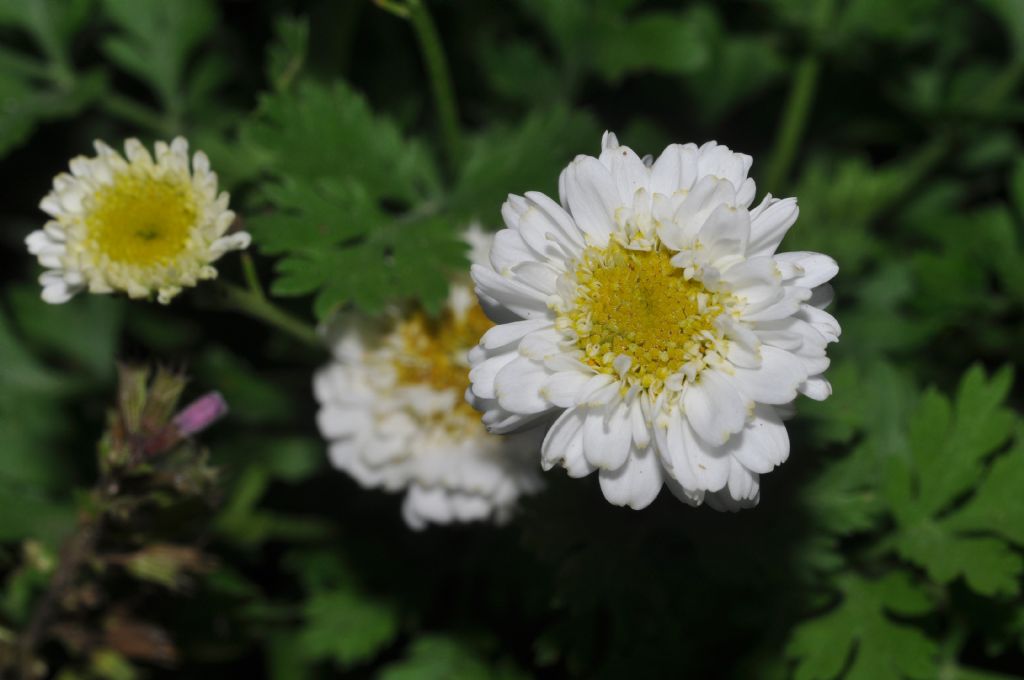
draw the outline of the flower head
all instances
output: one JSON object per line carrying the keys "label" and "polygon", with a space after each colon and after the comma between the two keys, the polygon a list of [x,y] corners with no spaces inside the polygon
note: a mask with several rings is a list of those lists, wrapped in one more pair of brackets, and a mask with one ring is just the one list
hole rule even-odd
{"label": "flower head", "polygon": [[579,156],[562,172],[559,184],[561,206],[540,192],[510,197],[502,209],[507,228],[497,233],[489,264],[474,265],[472,274],[479,297],[498,322],[472,352],[470,400],[484,413],[483,421],[494,432],[512,432],[546,415],[560,412],[542,443],[542,464],[546,470],[561,463],[574,478],[598,472],[603,493],[611,503],[642,509],[656,498],[664,482],[684,502],[732,510],[758,503],[759,477],[787,459],[790,444],[782,418],[799,392],[817,400],[828,397],[826,345],[839,339],[840,327],[824,309],[832,299],[828,282],[838,271],[832,258],[812,252],[776,253],[779,243],[798,215],[796,200],[768,197],[751,209],[756,187],[747,175],[752,159],[715,143],[668,146],[658,159],[643,159],[606,132],[600,157]]}
{"label": "flower head", "polygon": [[133,298],[155,297],[165,304],[186,286],[194,286],[200,280],[214,278],[218,272],[211,264],[228,251],[247,247],[251,239],[245,231],[226,235],[236,216],[228,208],[229,194],[217,191],[217,177],[203,152],[196,152],[189,163],[188,142],[180,136],[170,143],[156,142],[155,157],[135,138],[125,141],[125,157],[102,142],[95,141],[97,157],[77,157],[70,162],[71,174],[62,173],[54,179],[52,190],[39,205],[52,219],[25,239],[29,250],[47,270],[40,277],[43,299],[51,303],[63,303],[82,290],[97,293],[124,292]]}
{"label": "flower head", "polygon": [[[521,495],[539,490],[540,482],[536,461],[540,438],[534,433],[505,436],[490,435],[464,397],[469,384],[467,352],[492,324],[474,298],[468,280],[453,282],[445,310],[435,319],[416,309],[397,312],[379,323],[349,316],[338,320],[333,345],[334,359],[315,375],[314,392],[321,406],[318,416],[320,431],[329,442],[330,461],[365,487],[381,487],[391,491],[406,490],[402,513],[408,525],[419,530],[429,524],[507,518]],[[490,239],[474,229],[467,236],[479,261],[484,260]]]}

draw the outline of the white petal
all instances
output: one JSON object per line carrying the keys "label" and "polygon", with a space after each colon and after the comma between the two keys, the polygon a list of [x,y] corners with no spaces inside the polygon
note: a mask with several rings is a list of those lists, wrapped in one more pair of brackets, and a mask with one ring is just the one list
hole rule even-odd
{"label": "white petal", "polygon": [[650,190],[655,193],[670,196],[681,190],[690,190],[697,176],[697,161],[698,151],[696,145],[692,144],[681,145],[677,144],[672,144],[665,149],[652,166],[650,184]]}
{"label": "white petal", "polygon": [[639,450],[634,448],[627,457],[625,464],[614,470],[602,469],[599,474],[600,485],[606,500],[615,505],[624,506],[637,510],[647,507],[657,497],[663,482],[663,475],[661,465],[653,448]]}
{"label": "white petal", "polygon": [[587,462],[583,453],[583,430],[584,414],[579,409],[569,409],[562,413],[549,430],[542,445],[542,466],[545,470],[549,470],[556,464],[562,464],[572,477],[582,477],[596,469]]}
{"label": "white petal", "polygon": [[799,392],[817,401],[822,401],[828,398],[832,393],[832,387],[829,381],[821,375],[809,378],[799,386]]}
{"label": "white petal", "polygon": [[747,251],[748,256],[769,255],[774,254],[785,235],[795,222],[800,214],[796,198],[778,199],[772,198],[769,194],[756,210],[757,214],[751,213],[751,236]]}
{"label": "white petal", "polygon": [[492,357],[478,364],[471,369],[469,376],[473,393],[479,397],[486,399],[496,399],[495,380],[497,373],[519,356],[515,351],[510,351]]}
{"label": "white petal", "polygon": [[492,327],[482,336],[480,344],[487,349],[491,350],[517,343],[525,336],[533,331],[540,330],[553,325],[549,318],[541,318],[518,321],[501,324]]}
{"label": "white petal", "polygon": [[730,439],[725,448],[729,454],[751,471],[759,473],[769,472],[788,458],[789,450],[789,440],[786,428],[775,409],[769,406],[759,406],[743,431]]}
{"label": "white petal", "polygon": [[762,362],[759,368],[745,368],[738,366],[734,367],[736,387],[749,399],[766,404],[784,404],[796,398],[797,388],[808,376],[803,362],[790,352],[764,344],[761,349]]}
{"label": "white petal", "polygon": [[592,376],[591,374],[575,371],[561,371],[551,375],[541,390],[542,396],[556,406],[567,408],[575,405],[577,397],[584,388]]}
{"label": "white petal", "polygon": [[477,293],[482,297],[490,298],[509,311],[521,318],[527,319],[548,318],[549,314],[545,295],[527,286],[512,278],[503,276],[491,269],[480,265],[472,265],[471,274],[476,286]]}
{"label": "white petal", "polygon": [[747,415],[747,403],[731,381],[713,369],[708,369],[700,374],[698,382],[690,384],[683,394],[682,401],[687,419],[697,434],[708,443],[717,446],[725,443],[732,434],[742,429]]}
{"label": "white petal", "polygon": [[632,433],[629,424],[629,408],[621,402],[610,414],[601,409],[593,408],[588,410],[583,424],[583,436],[584,454],[590,463],[600,469],[614,470],[622,466],[629,454],[631,445]]}
{"label": "white petal", "polygon": [[775,255],[776,261],[795,265],[803,271],[803,275],[797,278],[794,282],[803,287],[812,288],[830,281],[838,272],[838,265],[834,259],[824,254],[804,251],[780,253]]}
{"label": "white petal", "polygon": [[595,245],[604,247],[614,227],[614,211],[622,204],[618,199],[618,191],[610,173],[596,158],[583,156],[576,159],[563,171],[563,201],[568,207],[570,213],[580,229],[590,237]]}
{"label": "white petal", "polygon": [[541,394],[541,390],[547,380],[548,375],[543,365],[520,356],[499,370],[494,380],[495,396],[502,408],[512,413],[526,415],[547,411],[552,405]]}

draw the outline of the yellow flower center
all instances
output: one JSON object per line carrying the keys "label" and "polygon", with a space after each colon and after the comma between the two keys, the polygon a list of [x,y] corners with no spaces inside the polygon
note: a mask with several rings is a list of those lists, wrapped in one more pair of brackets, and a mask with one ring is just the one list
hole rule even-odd
{"label": "yellow flower center", "polygon": [[572,329],[578,336],[577,344],[584,354],[583,361],[603,373],[618,374],[621,369],[614,365],[618,357],[625,356],[630,359],[624,386],[637,384],[656,393],[661,391],[667,378],[691,362],[697,371],[704,356],[714,346],[717,336],[713,321],[724,310],[722,296],[707,290],[701,282],[685,278],[682,270],[670,263],[671,254],[657,245],[653,250],[630,250],[613,241],[604,249],[588,248],[575,270],[577,283],[575,306],[559,318],[559,327]]}
{"label": "yellow flower center", "polygon": [[401,342],[401,349],[396,362],[396,367],[399,383],[410,385],[427,385],[439,391],[452,390],[457,394],[455,411],[479,421],[479,414],[462,398],[470,383],[467,353],[493,324],[478,305],[473,304],[463,315],[457,316],[447,308],[439,318],[431,319],[420,311],[415,312],[400,324],[398,331]]}
{"label": "yellow flower center", "polygon": [[144,172],[127,171],[117,176],[112,184],[105,186],[96,192],[85,220],[89,242],[94,250],[106,256],[111,262],[144,267],[168,263],[187,247],[192,230],[197,220],[197,207],[192,188],[186,179],[172,177],[158,178]]}

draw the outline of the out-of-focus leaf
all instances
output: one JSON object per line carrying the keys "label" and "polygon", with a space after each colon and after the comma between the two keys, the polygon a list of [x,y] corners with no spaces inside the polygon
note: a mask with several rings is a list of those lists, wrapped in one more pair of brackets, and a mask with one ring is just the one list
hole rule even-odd
{"label": "out-of-focus leaf", "polygon": [[[923,567],[934,581],[945,584],[962,575],[970,588],[983,595],[1017,594],[1024,561],[1004,540],[1024,545],[1024,537],[1007,528],[1008,537],[999,525],[978,523],[992,505],[1005,500],[999,480],[977,486],[985,471],[984,460],[1005,443],[1018,419],[1003,403],[1011,384],[1011,372],[1005,369],[988,380],[979,366],[966,373],[953,404],[936,390],[925,393],[909,423],[909,456],[895,450],[886,462],[886,499],[899,526],[895,549],[905,558]],[[1000,471],[1015,474],[1024,470],[1019,463],[1020,449],[1000,457]],[[958,499],[972,491],[971,513],[961,517],[962,510],[949,511]],[[1019,475],[1011,483],[1024,484],[1024,478]]]}
{"label": "out-of-focus leaf", "polygon": [[404,660],[390,664],[383,669],[379,677],[383,680],[525,680],[528,676],[509,663],[491,664],[476,651],[458,639],[436,635],[428,635],[416,639],[411,645],[407,656]]}
{"label": "out-of-focus leaf", "polygon": [[545,28],[558,48],[568,69],[588,69],[614,84],[627,74],[653,72],[676,75],[691,73],[703,66],[710,57],[705,35],[688,12],[652,11],[627,15],[626,11],[632,3],[611,1],[590,3],[583,0],[568,0],[552,3],[541,0],[524,0],[523,5]]}
{"label": "out-of-focus leaf", "polygon": [[534,112],[515,128],[498,127],[485,132],[471,140],[450,202],[454,211],[483,219],[489,224],[498,224],[501,205],[509,193],[521,194],[532,189],[556,196],[558,172],[578,153],[585,151],[597,152],[600,129],[589,115],[572,112],[562,106],[550,110]]}
{"label": "out-of-focus leaf", "polygon": [[[80,296],[63,305],[49,305],[41,300],[36,285],[11,289],[9,297],[14,317],[26,338],[38,347],[55,352],[86,369],[97,379],[105,380],[113,376],[123,314],[123,300],[101,296]],[[73,327],[73,334],[67,331]]]}
{"label": "out-of-focus leaf", "polygon": [[40,123],[76,115],[89,104],[102,96],[108,86],[107,79],[99,72],[92,72],[82,75],[69,87],[59,88],[37,82],[0,69],[0,157],[24,142]]}
{"label": "out-of-focus leaf", "polygon": [[223,347],[211,347],[202,356],[193,371],[210,387],[221,391],[225,398],[232,416],[251,423],[272,424],[290,421],[295,412],[295,401],[286,390],[272,382],[259,372]]}
{"label": "out-of-focus leaf", "polygon": [[107,38],[102,45],[107,56],[119,66],[153,88],[166,108],[171,110],[180,109],[184,92],[185,73],[189,58],[201,42],[209,36],[217,21],[217,14],[213,4],[207,0],[177,0],[173,2],[158,0],[103,0],[104,11],[122,33]]}
{"label": "out-of-focus leaf", "polygon": [[371,659],[393,641],[398,633],[398,615],[391,606],[346,588],[339,590],[314,593],[305,606],[306,625],[299,641],[308,655],[314,658],[330,659],[344,669]]}
{"label": "out-of-focus leaf", "polygon": [[309,22],[307,17],[298,17],[282,16],[274,23],[275,41],[269,45],[267,60],[267,79],[276,91],[283,91],[288,89],[301,73],[307,56],[309,37]]}

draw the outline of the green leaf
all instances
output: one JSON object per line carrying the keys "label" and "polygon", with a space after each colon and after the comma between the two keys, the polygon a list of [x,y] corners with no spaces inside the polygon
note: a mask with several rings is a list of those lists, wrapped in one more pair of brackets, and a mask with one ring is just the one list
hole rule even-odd
{"label": "green leaf", "polygon": [[1010,178],[1009,187],[1009,193],[1014,206],[1016,210],[1018,220],[1024,222],[1024,159],[1020,159],[1014,164]]}
{"label": "green leaf", "polygon": [[689,21],[701,34],[708,45],[709,55],[701,67],[686,78],[686,84],[693,97],[702,103],[696,113],[705,121],[714,121],[760,91],[786,75],[786,64],[772,38],[763,34],[744,34],[727,32],[712,6],[699,6],[689,13]]}
{"label": "green leaf", "polygon": [[436,186],[435,169],[420,145],[405,139],[391,121],[374,115],[363,98],[343,83],[328,87],[306,81],[294,93],[265,96],[259,112],[242,133],[246,144],[261,149],[274,180],[264,184],[260,193],[267,210],[251,219],[251,227],[258,244],[268,253],[283,255],[276,267],[277,276],[269,288],[275,296],[315,295],[314,310],[320,319],[351,303],[370,313],[379,312],[396,300],[415,300],[428,309],[438,310],[446,296],[448,277],[465,269],[465,248],[458,231],[466,225],[431,217],[437,207],[427,203],[400,217],[393,215],[397,208],[424,200]]}
{"label": "green leaf", "polygon": [[275,40],[268,46],[267,67],[267,78],[274,90],[279,92],[288,90],[301,73],[307,57],[309,38],[309,22],[307,17],[280,16],[274,23]]}
{"label": "green leaf", "polygon": [[708,62],[709,52],[705,36],[689,12],[653,11],[627,17],[625,13],[631,3],[611,1],[591,3],[580,0],[564,0],[560,2],[545,2],[541,0],[527,0],[522,4],[545,28],[560,51],[563,61],[575,68],[587,68],[614,84],[629,73],[654,72],[676,75],[692,73]]}
{"label": "green leaf", "polygon": [[71,42],[72,36],[77,32],[88,17],[93,0],[0,0],[0,24],[18,27],[30,33],[54,67],[66,66],[67,57],[66,48]]}
{"label": "green leaf", "polygon": [[260,147],[271,160],[269,166],[277,177],[293,178],[297,182],[327,179],[355,181],[363,185],[374,199],[385,198],[410,203],[430,195],[437,187],[436,169],[422,145],[403,137],[396,125],[384,117],[375,115],[362,96],[342,82],[327,86],[307,81],[300,84],[294,92],[265,95],[254,119],[243,127],[242,142]]}
{"label": "green leaf", "polygon": [[102,46],[107,56],[119,66],[153,88],[166,109],[180,111],[183,105],[185,74],[189,59],[195,50],[212,32],[219,20],[214,5],[208,0],[177,0],[170,2],[159,0],[103,0],[104,11],[122,32],[104,39]]}
{"label": "green leaf", "polygon": [[591,116],[560,107],[536,111],[515,127],[495,126],[471,139],[450,202],[451,209],[470,218],[478,218],[495,225],[499,223],[501,205],[510,193],[521,194],[532,189],[557,197],[557,175],[575,155],[587,150],[596,151],[599,145],[599,129]]}
{"label": "green leaf", "polygon": [[77,78],[71,86],[62,88],[0,68],[0,157],[25,142],[40,123],[74,116],[105,93],[108,86],[106,78],[98,71],[90,72]]}
{"label": "green leaf", "polygon": [[476,651],[460,640],[438,635],[426,635],[418,638],[412,643],[405,659],[388,665],[381,672],[379,676],[380,680],[525,680],[528,676],[509,664],[491,664]]}
{"label": "green leaf", "polygon": [[[9,294],[13,315],[25,336],[38,348],[49,350],[69,359],[86,370],[97,379],[106,380],[113,376],[123,317],[123,300],[101,296],[80,296],[63,305],[50,305],[41,300],[37,286],[24,286],[12,289]],[[73,333],[68,333],[69,328],[75,329]]]}
{"label": "green leaf", "polygon": [[594,50],[592,55],[597,71],[612,83],[617,82],[628,73],[654,72],[677,75],[695,72],[708,61],[709,53],[704,34],[688,13],[650,12],[627,21],[602,23],[598,24],[596,33],[592,37]]}
{"label": "green leaf", "polygon": [[928,393],[911,422],[911,444],[918,477],[915,505],[918,513],[934,514],[949,504],[965,491],[973,487],[981,475],[983,459],[1005,443],[1012,432],[1016,417],[1003,404],[1012,383],[1012,371],[1006,367],[988,380],[981,366],[975,366],[963,377],[952,409],[942,396],[934,392]]}
{"label": "green leaf", "polygon": [[[926,392],[909,422],[909,457],[896,453],[888,459],[886,494],[898,527],[894,545],[900,555],[925,569],[932,580],[945,584],[962,575],[969,587],[980,595],[1017,594],[1024,561],[1004,540],[1019,541],[1023,536],[1001,534],[1000,525],[982,522],[993,503],[1006,501],[1006,491],[989,476],[985,484],[978,486],[985,471],[984,461],[1005,443],[1018,419],[1003,404],[1011,385],[1012,373],[1006,368],[989,379],[977,365],[963,377],[954,404],[934,389]],[[1024,484],[1024,469],[1019,469],[1019,451],[1000,457],[1000,469],[1017,476],[1016,481]],[[972,498],[961,511],[955,507],[959,499],[973,490]]]}
{"label": "green leaf", "polygon": [[265,184],[263,191],[264,199],[276,209],[273,213],[254,216],[248,223],[262,250],[273,255],[287,252],[302,253],[315,258],[326,249],[367,233],[384,222],[386,218],[379,210],[371,195],[364,185],[351,178],[326,178],[306,182],[288,176],[281,184]]}
{"label": "green leaf", "polygon": [[394,640],[398,633],[398,614],[389,604],[372,599],[350,589],[341,589],[332,591],[314,593],[306,603],[304,609],[306,624],[299,641],[309,657],[330,659],[344,669],[371,660]]}
{"label": "green leaf", "polygon": [[889,615],[918,616],[931,612],[932,604],[922,589],[901,572],[893,572],[875,581],[851,574],[841,576],[835,580],[841,599],[835,608],[798,626],[786,649],[786,655],[797,660],[795,680],[829,680],[840,677],[850,680],[877,680],[881,678],[901,678],[928,679],[936,677],[938,646],[917,628],[894,621]]}

